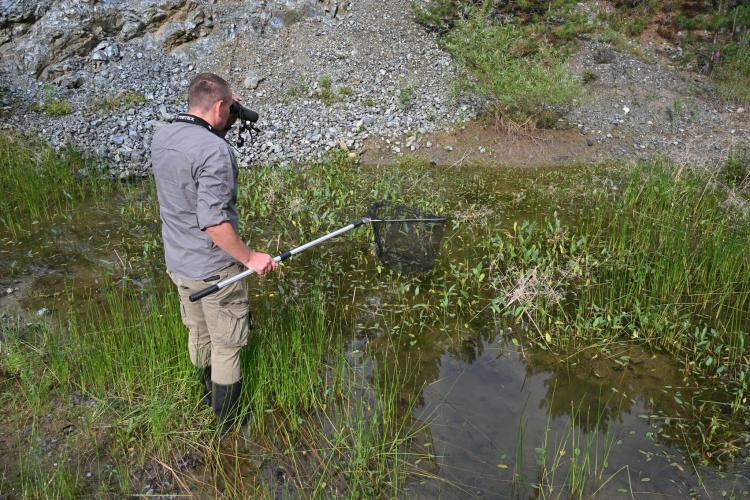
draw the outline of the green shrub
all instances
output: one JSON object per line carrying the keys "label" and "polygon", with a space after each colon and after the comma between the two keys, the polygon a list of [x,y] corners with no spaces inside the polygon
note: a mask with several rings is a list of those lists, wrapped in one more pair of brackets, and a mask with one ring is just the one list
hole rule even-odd
{"label": "green shrub", "polygon": [[581,78],[582,82],[585,84],[591,83],[596,81],[600,78],[599,77],[594,71],[590,70],[586,70],[582,73]]}
{"label": "green shrub", "polygon": [[517,122],[524,122],[553,107],[571,103],[581,91],[580,82],[573,78],[557,52],[543,42],[530,43],[528,36],[522,29],[509,25],[495,26],[483,15],[476,13],[468,19],[459,21],[445,39],[444,46],[453,56],[459,68],[459,87],[488,98],[496,115]]}
{"label": "green shrub", "polygon": [[287,95],[292,98],[296,97],[300,97],[307,96],[310,91],[310,86],[307,79],[304,75],[300,75],[298,79],[297,83],[290,86],[287,91]]}
{"label": "green shrub", "polygon": [[432,30],[444,33],[448,31],[458,19],[468,14],[475,4],[479,6],[481,2],[476,2],[456,0],[436,0],[431,2],[423,8],[412,1],[411,7],[417,22]]}
{"label": "green shrub", "polygon": [[641,34],[645,31],[648,26],[650,19],[646,17],[642,16],[638,16],[629,20],[625,25],[625,29],[627,34],[631,36],[637,36]]}

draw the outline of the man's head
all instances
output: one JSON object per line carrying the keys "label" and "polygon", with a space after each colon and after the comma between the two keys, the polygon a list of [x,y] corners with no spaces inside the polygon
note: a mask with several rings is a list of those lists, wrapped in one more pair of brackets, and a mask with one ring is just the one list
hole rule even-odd
{"label": "man's head", "polygon": [[199,73],[191,82],[188,91],[188,112],[205,120],[218,130],[224,130],[229,122],[230,116],[230,107],[233,101],[232,94],[229,84],[222,78],[212,73]]}

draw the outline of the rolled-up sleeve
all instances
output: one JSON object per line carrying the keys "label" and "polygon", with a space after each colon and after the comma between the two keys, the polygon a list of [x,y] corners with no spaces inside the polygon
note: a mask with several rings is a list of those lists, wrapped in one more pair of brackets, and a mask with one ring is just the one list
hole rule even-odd
{"label": "rolled-up sleeve", "polygon": [[199,228],[204,231],[207,227],[216,225],[226,221],[230,221],[231,204],[233,196],[233,174],[231,154],[226,147],[217,146],[206,155],[205,161],[197,174],[197,216]]}

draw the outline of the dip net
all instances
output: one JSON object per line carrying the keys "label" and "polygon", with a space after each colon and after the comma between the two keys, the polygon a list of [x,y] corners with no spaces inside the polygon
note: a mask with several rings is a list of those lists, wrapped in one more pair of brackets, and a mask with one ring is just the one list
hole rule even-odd
{"label": "dip net", "polygon": [[377,256],[385,265],[401,273],[408,274],[423,273],[431,270],[438,255],[443,234],[446,218],[427,213],[399,204],[383,200],[373,204],[370,208],[368,213],[375,237]]}

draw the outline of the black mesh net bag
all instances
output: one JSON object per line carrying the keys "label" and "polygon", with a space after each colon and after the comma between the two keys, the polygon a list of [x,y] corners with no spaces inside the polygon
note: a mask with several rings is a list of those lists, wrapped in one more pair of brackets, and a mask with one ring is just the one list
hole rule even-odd
{"label": "black mesh net bag", "polygon": [[378,258],[387,266],[401,273],[408,274],[421,273],[430,271],[438,255],[446,218],[422,212],[415,209],[391,202],[383,200],[373,204],[368,213],[374,234]]}

